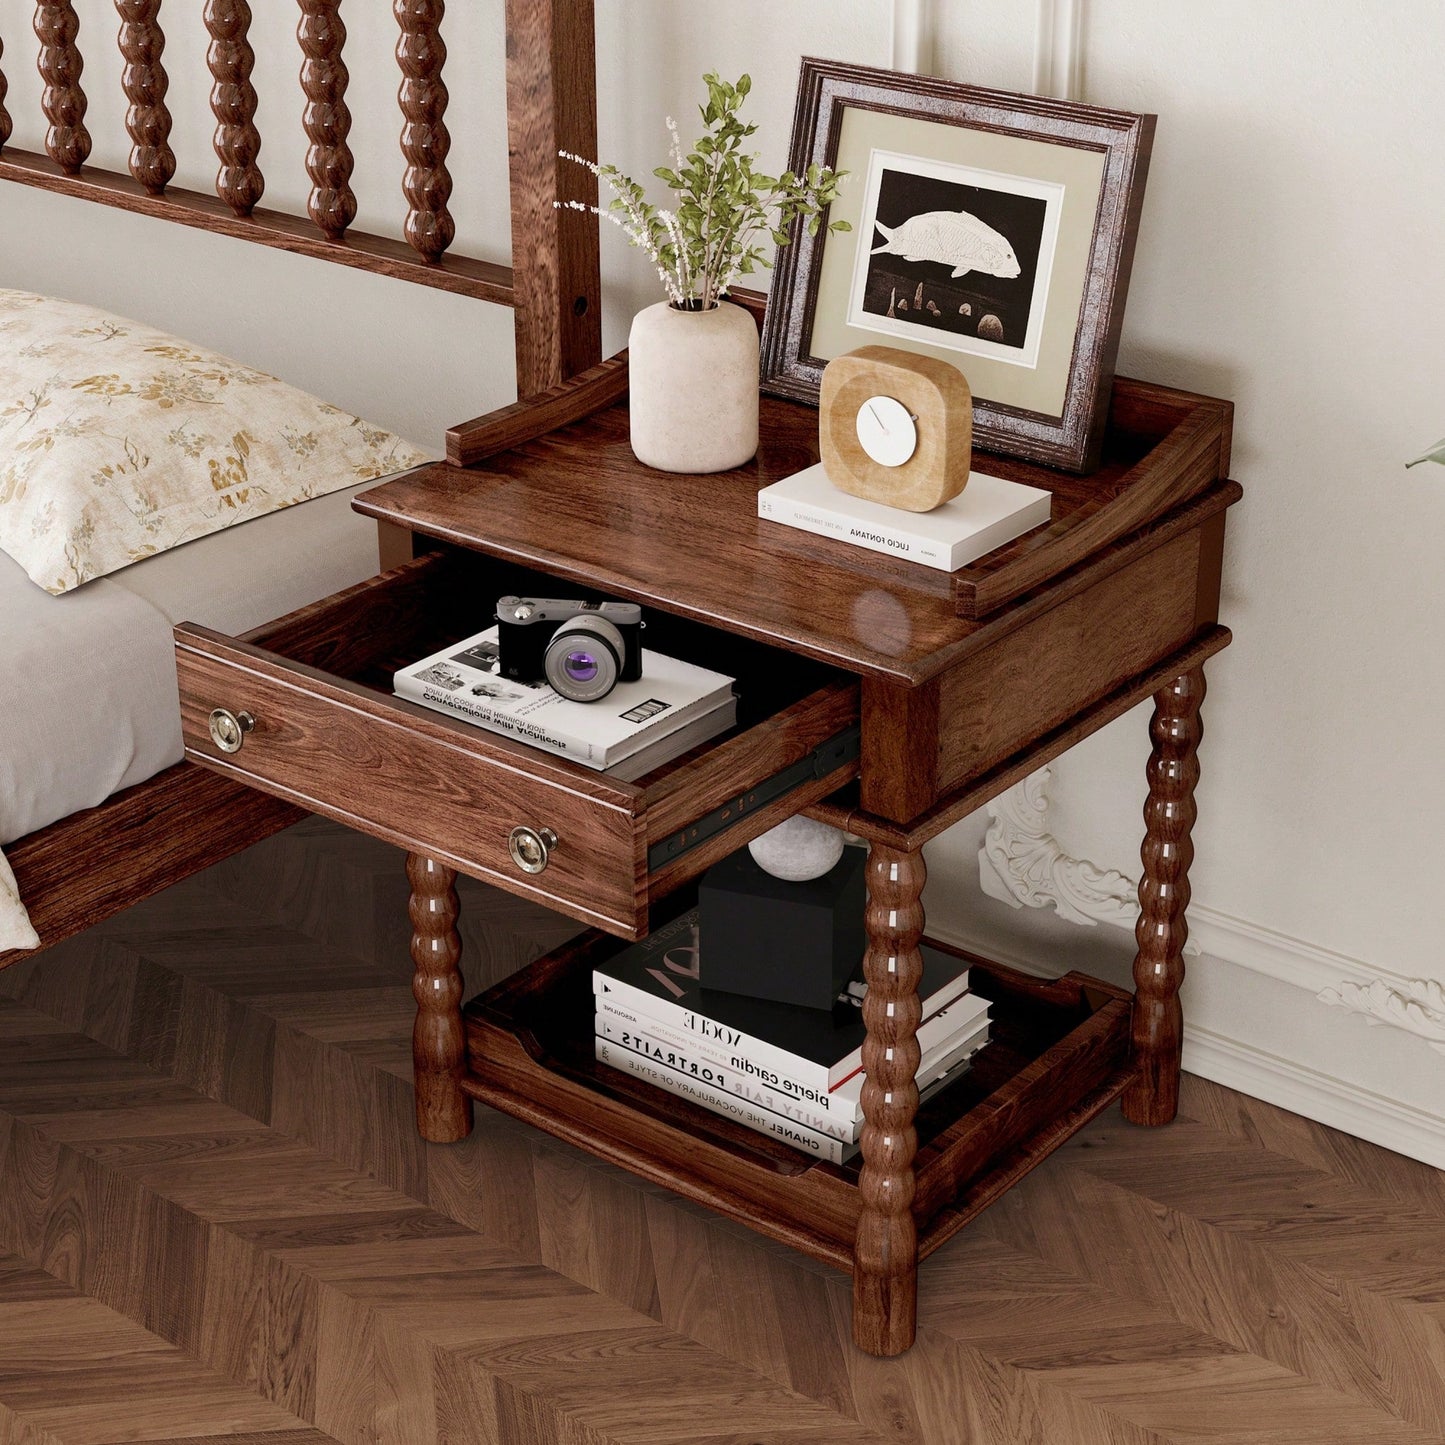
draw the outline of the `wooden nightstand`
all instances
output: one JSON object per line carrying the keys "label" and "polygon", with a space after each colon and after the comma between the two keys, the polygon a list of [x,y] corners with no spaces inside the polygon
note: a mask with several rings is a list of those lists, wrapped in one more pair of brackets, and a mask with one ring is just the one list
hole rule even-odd
{"label": "wooden nightstand", "polygon": [[[1179,1001],[1205,660],[1230,641],[1217,622],[1225,511],[1241,494],[1227,476],[1232,411],[1228,403],[1118,380],[1103,468],[1085,479],[989,457],[984,468],[1055,492],[1053,522],[954,575],[941,574],[758,520],[757,489],[818,460],[816,412],[765,399],[757,461],[722,476],[672,476],[641,468],[628,449],[624,365],[619,359],[453,434],[453,462],[406,473],[355,503],[379,521],[392,571],[238,640],[187,625],[176,629],[188,757],[407,848],[413,897],[418,1123],[428,1140],[462,1138],[478,1098],[853,1272],[856,1342],[875,1354],[898,1354],[913,1341],[917,1263],[1117,1096],[1136,1124],[1166,1124],[1176,1113],[1181,1025]],[[592,1061],[590,969],[599,952],[646,933],[711,863],[800,808],[870,841],[865,1129],[861,1165],[823,1164]],[[1155,698],[1135,997],[1073,973],[1050,985],[976,959],[974,986],[994,1000],[995,1037],[967,1077],[918,1113],[915,1083],[925,841],[1148,696]],[[635,783],[622,783],[391,697],[391,669],[485,625],[497,595],[579,589],[647,604],[650,642],[739,677],[738,728]],[[463,1016],[454,876],[459,869],[592,923],[596,931],[481,997]],[[551,829],[557,839],[540,873],[521,872],[507,845],[516,828]],[[229,732],[214,709],[255,719],[249,732]]]}

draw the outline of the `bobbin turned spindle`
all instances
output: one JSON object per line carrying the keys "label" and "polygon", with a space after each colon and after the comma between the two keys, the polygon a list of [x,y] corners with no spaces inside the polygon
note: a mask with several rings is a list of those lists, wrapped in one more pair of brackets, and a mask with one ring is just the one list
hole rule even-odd
{"label": "bobbin turned spindle", "polygon": [[464,985],[459,966],[461,943],[457,928],[459,910],[455,871],[431,858],[408,853],[406,868],[411,889],[410,914],[412,925],[413,994],[418,1006],[413,1035],[414,1069],[418,1128],[423,1138],[436,1143],[454,1142],[468,1136],[472,1127],[472,1103],[459,1086],[465,1070],[465,1040],[461,1011]]}
{"label": "bobbin turned spindle", "polygon": [[1185,913],[1191,895],[1188,874],[1194,851],[1191,833],[1197,814],[1194,794],[1199,777],[1198,748],[1203,734],[1200,713],[1206,687],[1202,668],[1183,674],[1155,694],[1151,733],[1153,748],[1148,765],[1149,794],[1144,809],[1146,836],[1140,852],[1144,870],[1139,889],[1141,912],[1136,928],[1137,953],[1134,969],[1136,989],[1133,1022],[1133,1045],[1138,1074],[1121,1101],[1125,1117],[1136,1124],[1157,1126],[1170,1122],[1177,1114],[1182,1038],[1182,1013],[1179,992],[1184,976],[1183,951],[1188,931]]}
{"label": "bobbin turned spindle", "polygon": [[[13,131],[11,118],[4,103],[8,90],[8,84],[3,69],[0,67],[0,150],[2,150]],[[3,38],[0,38],[0,59],[3,59],[4,49]]]}
{"label": "bobbin turned spindle", "polygon": [[247,0],[206,0],[204,19],[211,41],[206,57],[214,82],[210,98],[212,110],[217,122],[213,143],[221,163],[216,182],[217,193],[239,217],[249,216],[264,193],[264,179],[257,162],[262,140],[255,124],[258,97],[250,78],[256,59],[248,38],[252,17]]}
{"label": "bobbin turned spindle", "polygon": [[874,843],[868,861],[867,951],[864,964],[867,991],[862,1012],[868,1032],[861,1057],[866,1076],[861,1099],[866,1123],[861,1138],[863,1165],[858,1184],[863,1203],[857,1229],[854,1272],[854,1338],[859,1347],[877,1355],[897,1355],[910,1347],[915,1335],[918,1238],[913,1212],[917,1139],[914,1122],[919,1100],[915,1078],[921,1055],[916,1037],[921,1011],[918,991],[923,965],[919,946],[925,924],[921,898],[927,872],[921,851],[907,852]]}
{"label": "bobbin turned spindle", "polygon": [[394,13],[402,31],[395,51],[403,76],[398,97],[404,120],[400,145],[407,164],[402,187],[409,206],[404,235],[413,248],[429,262],[440,261],[455,237],[455,224],[446,206],[453,186],[446,162],[451,140],[444,119],[449,97],[442,73],[448,51],[438,29],[445,11],[444,0],[394,0]]}
{"label": "bobbin turned spindle", "polygon": [[303,125],[309,144],[306,163],[312,185],[307,208],[313,222],[329,237],[339,240],[355,218],[358,205],[350,184],[354,161],[348,142],[352,118],[345,98],[349,74],[342,55],[347,33],[340,14],[340,0],[299,0],[302,15],[298,25],[298,38],[304,57],[299,78],[307,100],[303,113]]}
{"label": "bobbin turned spindle", "polygon": [[173,122],[165,100],[169,81],[161,58],[166,39],[159,23],[160,0],[115,0],[120,19],[119,46],[125,65],[122,72],[122,87],[129,103],[125,123],[132,145],[128,163],[132,175],[151,195],[162,195],[176,170],[176,159],[168,141]]}
{"label": "bobbin turned spindle", "polygon": [[35,9],[34,30],[40,42],[38,65],[44,84],[41,105],[49,125],[44,148],[52,161],[68,174],[78,173],[91,151],[91,138],[84,123],[88,103],[80,82],[84,62],[78,48],[79,21],[71,0],[40,0]]}

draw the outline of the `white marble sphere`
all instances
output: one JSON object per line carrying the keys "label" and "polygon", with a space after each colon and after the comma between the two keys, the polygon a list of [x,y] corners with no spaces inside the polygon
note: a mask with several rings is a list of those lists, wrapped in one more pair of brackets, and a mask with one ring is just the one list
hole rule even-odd
{"label": "white marble sphere", "polygon": [[806,881],[820,877],[829,872],[842,858],[846,835],[840,830],[797,814],[751,841],[748,846],[753,859],[765,872],[785,881]]}

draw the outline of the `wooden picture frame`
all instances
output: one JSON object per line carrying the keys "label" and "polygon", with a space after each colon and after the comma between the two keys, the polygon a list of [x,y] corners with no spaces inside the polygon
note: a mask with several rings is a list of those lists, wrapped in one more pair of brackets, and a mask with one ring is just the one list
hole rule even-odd
{"label": "wooden picture frame", "polygon": [[[781,248],[763,338],[762,387],[768,393],[817,405],[822,369],[832,357],[866,344],[884,343],[953,361],[965,372],[973,392],[975,446],[1081,473],[1098,465],[1156,118],[813,58],[803,58],[789,165],[798,174],[814,163],[848,169],[842,195],[814,236],[797,223],[791,244]],[[827,222],[848,219],[852,230],[829,233]]]}

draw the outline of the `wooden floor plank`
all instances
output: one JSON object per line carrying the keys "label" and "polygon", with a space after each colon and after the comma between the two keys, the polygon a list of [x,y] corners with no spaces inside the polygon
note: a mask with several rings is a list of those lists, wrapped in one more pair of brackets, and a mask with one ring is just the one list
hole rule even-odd
{"label": "wooden floor plank", "polygon": [[333,1439],[214,1371],[201,1367],[170,1343],[14,1256],[0,1256],[0,1418],[0,1441],[34,1441],[52,1445],[112,1445],[121,1441],[177,1442],[199,1438],[196,1427],[204,1421],[204,1438],[215,1445],[332,1445]]}
{"label": "wooden floor plank", "polygon": [[[1394,1320],[1386,1338],[1368,1336],[1337,1285],[1248,1237],[1214,1229],[1204,1220],[1161,1207],[1153,1200],[1078,1171],[1044,1176],[1022,1191],[984,1227],[1127,1302],[1141,1305],[1187,1326],[1192,1336],[1173,1357],[1181,1369],[1199,1369],[1238,1356],[1312,1384],[1338,1408],[1353,1401],[1376,1412],[1371,1425],[1386,1439],[1395,1421],[1412,1423],[1428,1438],[1440,1437],[1445,1426],[1445,1375],[1435,1379],[1404,1318]],[[1403,1350],[1423,1367],[1404,1390],[1389,1365],[1388,1355]],[[1108,1237],[1131,1241],[1129,1255],[1098,1247]],[[1170,1362],[1147,1357],[1132,1364],[1148,1373]],[[1079,1367],[1054,1363],[1048,1368],[1056,1376]],[[1070,1312],[1082,1332],[1087,1321]]]}

